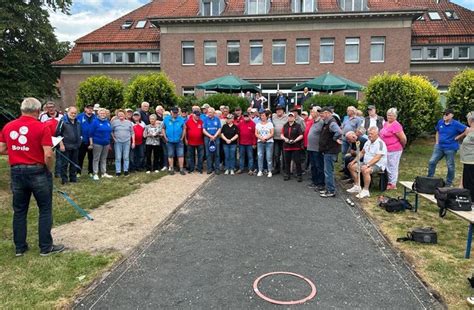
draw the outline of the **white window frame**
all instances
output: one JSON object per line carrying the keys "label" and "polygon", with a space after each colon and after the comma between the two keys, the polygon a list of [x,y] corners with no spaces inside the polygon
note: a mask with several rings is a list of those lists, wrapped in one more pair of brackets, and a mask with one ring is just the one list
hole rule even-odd
{"label": "white window frame", "polygon": [[[298,64],[308,64],[310,63],[311,55],[311,47],[310,49],[311,42],[309,38],[305,38],[307,39],[296,39],[295,54],[295,63]],[[307,61],[299,62],[297,58],[298,58],[298,47],[307,47],[308,49],[308,56]]]}
{"label": "white window frame", "polygon": [[[314,5],[315,0],[293,0],[293,12],[296,13],[308,13],[313,12],[315,11],[314,6],[315,8],[315,3]],[[311,3],[311,8],[308,12],[306,9],[306,6],[307,2]],[[298,10],[297,4],[300,3],[300,9]]]}
{"label": "white window frame", "polygon": [[[429,60],[435,60],[439,59],[439,48],[435,47],[428,47],[427,49],[427,53],[426,53],[428,61]],[[436,50],[436,57],[430,57],[429,55],[429,51],[431,50]]]}
{"label": "white window frame", "polygon": [[[113,58],[114,63],[123,64],[124,62],[124,58],[123,53],[119,52],[114,52],[113,55],[114,60]],[[117,55],[121,55],[122,59],[121,57],[121,61],[117,61]]]}
{"label": "white window frame", "polygon": [[[324,64],[329,64],[334,63],[335,53],[335,38],[321,38],[320,41],[320,56],[319,63]],[[330,61],[322,61],[322,47],[325,46],[331,46],[332,48],[332,60]],[[328,40],[325,42],[323,42],[323,40]]]}
{"label": "white window frame", "polygon": [[[264,59],[263,55],[264,51],[263,40],[251,40],[249,44],[249,64],[252,65],[263,65],[264,63]],[[261,48],[262,58],[261,62],[252,62],[252,48]]]}
{"label": "white window frame", "polygon": [[[150,55],[151,59],[150,57],[151,60],[151,63],[158,64],[162,63],[161,62],[161,52],[159,51],[155,51],[157,52],[151,52],[151,57]],[[153,55],[156,54],[158,55],[158,61],[153,61]]]}
{"label": "white window frame", "polygon": [[[194,41],[182,41],[181,44],[182,63],[183,66],[191,66],[195,65],[196,60],[195,57],[195,46]],[[193,58],[194,58],[192,63],[185,63],[185,49],[192,49],[193,51]]]}
{"label": "white window frame", "polygon": [[182,87],[182,95],[185,96],[193,96],[195,95],[195,91],[194,87]]}
{"label": "white window frame", "polygon": [[[227,65],[236,65],[234,66],[240,65],[240,41],[234,40],[231,40],[227,41],[227,46],[226,51]],[[230,48],[238,48],[239,58],[239,62],[235,63],[230,63],[229,60],[229,52]]]}
{"label": "white window frame", "polygon": [[[417,47],[415,48],[411,48],[411,54],[410,52],[411,60],[422,60],[423,58],[423,49],[421,47]],[[413,50],[418,50],[420,53],[420,57],[418,58],[412,58],[412,54]]]}
{"label": "white window frame", "polygon": [[[137,59],[136,54],[135,52],[128,52],[126,53],[127,57],[127,63],[131,64],[135,64],[137,63]],[[130,54],[134,54],[134,61],[132,62],[129,61],[129,56]]]}
{"label": "white window frame", "polygon": [[[96,52],[94,52],[90,54],[90,63],[93,64],[99,64],[100,62],[100,53]],[[98,56],[97,57],[97,61],[94,61],[94,55]]]}
{"label": "white window frame", "polygon": [[[247,14],[250,15],[259,15],[266,14],[268,10],[267,9],[267,0],[246,0],[247,8]],[[255,1],[256,3],[256,10],[255,12],[251,12],[250,9],[250,1]],[[260,6],[263,1],[264,8],[263,6],[263,12],[260,12],[259,9]]]}
{"label": "white window frame", "polygon": [[[201,0],[201,16],[219,16],[221,12],[220,4],[220,0],[207,0]],[[209,3],[210,5],[210,13],[209,15],[203,14],[205,13],[204,6],[205,3]],[[214,6],[215,2],[216,1],[217,5],[217,14],[214,14],[215,4]]]}
{"label": "white window frame", "polygon": [[[469,59],[470,57],[470,47],[464,46],[462,46],[458,48],[458,55],[458,59]],[[459,51],[462,47],[463,48],[467,49],[467,56],[465,57],[460,57],[460,51]]]}
{"label": "white window frame", "polygon": [[145,28],[147,21],[148,20],[141,20],[137,21],[135,28],[140,29],[141,29]]}
{"label": "white window frame", "polygon": [[[286,40],[273,40],[272,43],[272,65],[285,65],[286,63],[286,54],[287,50],[286,45]],[[275,52],[275,48],[279,48],[277,47],[284,47],[285,50],[284,55],[284,61],[282,62],[275,62],[274,56]]]}
{"label": "white window frame", "polygon": [[[454,59],[454,48],[452,47],[443,47],[442,50],[442,59]],[[451,50],[451,57],[446,57],[444,53],[445,50]]]}
{"label": "white window frame", "polygon": [[428,15],[430,19],[430,20],[434,21],[438,20],[442,20],[441,14],[438,13],[440,12],[434,11],[430,11],[429,10]]}
{"label": "white window frame", "polygon": [[[359,63],[360,61],[360,38],[353,37],[349,37],[345,39],[345,63]],[[350,46],[357,46],[357,60],[347,60],[347,47]]]}
{"label": "white window frame", "polygon": [[354,94],[354,93],[356,94],[355,99],[358,100],[359,98],[359,92],[355,90],[344,90],[343,92],[344,96],[347,96],[352,97],[347,94]]}
{"label": "white window frame", "polygon": [[[373,36],[372,38],[371,36],[370,57],[370,62],[373,63],[384,63],[385,61],[385,52],[386,50],[385,46],[386,42],[386,37],[382,36]],[[372,47],[376,46],[378,45],[382,45],[382,60],[372,60]]]}
{"label": "white window frame", "polygon": [[[104,52],[103,54],[102,52],[102,59],[104,64],[111,64],[112,62],[112,53],[108,52]],[[105,56],[106,54],[110,55],[110,61],[105,61]]]}
{"label": "white window frame", "polygon": [[122,24],[121,28],[124,30],[127,29],[131,29],[133,25],[134,22],[131,20],[127,20]]}
{"label": "white window frame", "polygon": [[[150,62],[148,60],[148,53],[146,52],[139,52],[138,55],[138,63],[142,64]],[[147,56],[146,57],[146,60],[144,61],[143,62],[141,58],[143,55]]]}
{"label": "white window frame", "polygon": [[[355,8],[356,1],[360,1],[358,0],[351,0],[351,6],[350,10],[346,10],[345,5],[345,0],[342,0],[341,3],[341,7],[343,11],[356,11]],[[366,0],[360,0],[361,4],[360,11],[364,11],[364,8],[367,6],[363,4],[365,4]]]}
{"label": "white window frame", "polygon": [[[204,64],[204,65],[209,66],[216,66],[217,64],[217,41],[204,41],[203,46],[204,53],[203,54],[204,60],[203,58]],[[211,48],[215,50],[215,56],[216,60],[215,63],[207,63],[206,60],[206,50]],[[213,44],[213,46],[206,46],[206,44]]]}

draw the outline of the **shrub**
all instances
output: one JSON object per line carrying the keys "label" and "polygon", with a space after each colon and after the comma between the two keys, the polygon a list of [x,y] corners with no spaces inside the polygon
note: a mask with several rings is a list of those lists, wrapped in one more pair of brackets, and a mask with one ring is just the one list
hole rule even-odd
{"label": "shrub", "polygon": [[126,106],[130,108],[135,109],[139,107],[143,101],[149,102],[152,107],[159,105],[162,105],[166,110],[178,104],[178,98],[175,91],[175,85],[163,71],[159,73],[153,73],[138,75],[133,78],[127,87],[125,95]]}
{"label": "shrub", "polygon": [[189,111],[187,112],[191,112],[193,104],[194,105],[199,105],[199,100],[194,96],[179,96],[178,99],[178,107],[183,108],[185,108]]}
{"label": "shrub", "polygon": [[366,105],[375,105],[380,115],[384,115],[389,108],[394,107],[398,109],[398,120],[402,125],[408,140],[408,145],[412,142],[422,133],[428,131],[432,131],[438,118],[440,117],[442,108],[439,99],[439,93],[425,77],[397,74],[392,75],[385,73],[373,77],[369,80],[367,88],[365,89]]}
{"label": "shrub", "polygon": [[474,69],[465,69],[453,78],[450,84],[449,89],[447,95],[447,107],[452,108],[455,113],[455,117],[465,122],[467,113],[474,110]]}
{"label": "shrub", "polygon": [[92,76],[80,83],[77,95],[77,105],[79,110],[82,110],[86,104],[101,104],[99,105],[112,111],[123,106],[124,94],[124,83],[120,80],[111,78],[111,77],[103,75]]}
{"label": "shrub", "polygon": [[306,112],[310,110],[312,105],[323,107],[328,106],[333,106],[337,114],[341,116],[341,119],[345,115],[348,106],[353,106],[357,107],[358,101],[352,97],[339,95],[315,95],[309,99],[304,102],[303,108]]}
{"label": "shrub", "polygon": [[200,101],[200,105],[207,104],[218,110],[221,105],[229,106],[231,112],[237,107],[240,106],[244,112],[248,107],[248,103],[245,98],[230,94],[218,93],[213,95],[202,97]]}

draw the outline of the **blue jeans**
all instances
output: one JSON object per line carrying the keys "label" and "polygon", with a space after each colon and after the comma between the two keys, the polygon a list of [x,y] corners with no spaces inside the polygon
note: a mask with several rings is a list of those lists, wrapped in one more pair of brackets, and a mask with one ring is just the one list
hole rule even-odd
{"label": "blue jeans", "polygon": [[259,171],[263,171],[264,169],[264,157],[266,158],[268,171],[271,172],[272,170],[273,150],[273,142],[265,142],[267,143],[258,142],[257,145],[258,166]]}
{"label": "blue jeans", "polygon": [[135,148],[130,150],[130,170],[137,171],[143,170],[144,169],[145,157],[145,151],[144,153],[145,148],[144,144],[139,144],[141,145],[135,145]]}
{"label": "blue jeans", "polygon": [[162,138],[161,142],[163,153],[163,165],[164,167],[168,167],[169,166],[168,159],[168,151],[167,144]]}
{"label": "blue jeans", "polygon": [[204,138],[205,142],[205,146],[207,166],[207,170],[210,171],[216,170],[216,171],[220,169],[220,139],[218,138],[214,140],[216,148],[215,152],[209,152],[209,144],[210,140],[207,136]]}
{"label": "blue jeans", "polygon": [[[62,164],[63,159],[64,160],[61,155],[57,154],[56,154],[55,158],[55,169],[54,173],[56,177],[59,177],[61,174],[63,162]],[[57,153],[61,152],[59,149],[59,147],[56,148],[56,152]]]}
{"label": "blue jeans", "polygon": [[324,163],[324,157],[322,153],[321,152],[313,151],[308,151],[309,161],[310,159],[311,171],[311,179],[313,184],[319,186],[324,186],[325,184]]}
{"label": "blue jeans", "polygon": [[46,167],[36,166],[13,166],[11,169],[11,187],[13,194],[13,208],[14,212],[13,219],[13,233],[16,250],[20,251],[24,251],[28,246],[26,241],[27,237],[27,217],[30,199],[32,193],[36,201],[39,209],[38,225],[39,245],[41,250],[46,251],[50,249],[53,244],[51,233],[52,221],[52,190],[53,186],[52,175]]}
{"label": "blue jeans", "polygon": [[223,147],[225,156],[225,160],[224,165],[226,170],[231,170],[235,169],[236,153],[236,149],[237,145],[235,144],[223,144]]}
{"label": "blue jeans", "polygon": [[429,178],[434,176],[437,164],[443,157],[446,157],[447,171],[448,169],[446,180],[446,185],[448,186],[452,185],[454,179],[455,173],[455,160],[456,150],[444,150],[439,147],[439,145],[435,145],[430,161],[429,160],[428,174]]}
{"label": "blue jeans", "polygon": [[170,142],[168,141],[167,145],[166,143],[167,148],[168,158],[174,158],[175,156],[179,158],[180,157],[184,157],[184,144],[182,141],[176,142]]}
{"label": "blue jeans", "polygon": [[123,158],[123,170],[124,172],[128,172],[129,168],[129,163],[130,145],[130,141],[124,142],[119,142],[115,141],[114,145],[115,159],[115,163],[116,173],[121,173],[121,164]]}
{"label": "blue jeans", "polygon": [[249,171],[250,171],[255,169],[254,165],[253,146],[251,145],[239,145],[240,163],[240,170],[244,170],[245,162],[245,156],[247,156],[248,166]]}
{"label": "blue jeans", "polygon": [[334,193],[336,189],[335,187],[334,170],[334,163],[336,162],[338,154],[325,154],[323,155],[324,159],[324,171],[326,190],[329,192]]}
{"label": "blue jeans", "polygon": [[202,173],[203,167],[204,147],[204,145],[193,146],[189,145],[187,147],[187,163],[189,171],[191,172],[195,170],[196,160],[196,151],[197,153],[197,170]]}

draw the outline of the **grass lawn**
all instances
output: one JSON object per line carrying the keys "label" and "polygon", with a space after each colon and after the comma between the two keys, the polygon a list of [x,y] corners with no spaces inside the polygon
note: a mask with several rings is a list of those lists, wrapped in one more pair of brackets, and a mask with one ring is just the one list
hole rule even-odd
{"label": "grass lawn", "polygon": [[[37,227],[38,210],[33,198],[30,207],[28,219],[28,242],[31,250],[23,257],[15,258],[14,246],[12,240],[12,219],[11,196],[9,188],[9,170],[6,157],[2,156],[0,162],[0,308],[16,309],[45,308],[59,307],[68,303],[72,297],[91,282],[96,276],[109,267],[121,257],[119,253],[110,253],[99,255],[94,255],[82,252],[67,252],[49,257],[39,257]],[[124,177],[94,181],[86,176],[80,177],[78,184],[60,185],[59,181],[55,178],[55,186],[66,192],[75,200],[78,205],[87,210],[95,209],[108,201],[127,195],[136,189],[142,184],[156,180],[163,175],[136,173],[128,177]],[[53,193],[53,213],[55,226],[70,222],[80,217],[73,207],[68,204],[64,198],[57,193]]]}
{"label": "grass lawn", "polygon": [[[393,245],[402,251],[421,278],[439,293],[449,308],[465,308],[465,298],[474,294],[466,278],[471,275],[474,270],[473,259],[464,259],[467,236],[468,222],[462,220],[448,212],[445,218],[439,218],[437,205],[429,202],[420,196],[420,205],[417,213],[407,212],[397,214],[389,213],[377,207],[376,202],[377,197],[380,193],[373,191],[369,200],[363,203],[363,208],[378,225]],[[416,175],[426,175],[428,163],[433,149],[433,140],[419,140],[402,154],[399,181],[413,181]],[[397,237],[405,236],[408,229],[421,226],[432,226],[438,231],[438,245],[426,245],[410,242],[400,243],[396,242]],[[459,163],[459,155],[456,162],[456,178],[454,184],[459,187],[462,172],[462,164]],[[446,178],[446,165],[444,159],[437,166],[436,176]],[[403,187],[398,183],[398,191],[386,191],[384,194],[393,197],[403,197]],[[409,200],[414,204],[414,195]]]}

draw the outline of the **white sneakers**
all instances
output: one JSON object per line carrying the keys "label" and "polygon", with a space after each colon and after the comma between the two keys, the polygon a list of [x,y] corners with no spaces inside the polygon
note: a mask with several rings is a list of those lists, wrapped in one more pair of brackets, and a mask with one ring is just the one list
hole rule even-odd
{"label": "white sneakers", "polygon": [[268,172],[267,177],[270,178],[272,177],[272,172]]}
{"label": "white sneakers", "polygon": [[228,175],[229,174],[229,170],[225,170],[225,173],[223,174]]}
{"label": "white sneakers", "polygon": [[235,175],[234,170],[230,170],[230,175],[234,175],[234,173]]}
{"label": "white sneakers", "polygon": [[97,180],[95,181],[99,180],[99,176],[96,174],[93,175],[93,180]]}
{"label": "white sneakers", "polygon": [[150,174],[152,172],[148,170],[147,172],[146,170],[146,174]]}
{"label": "white sneakers", "polygon": [[362,199],[363,198],[370,197],[370,192],[367,190],[361,188],[361,186],[355,185],[346,191],[349,193],[357,193],[356,198]]}
{"label": "white sneakers", "polygon": [[356,198],[362,199],[363,198],[370,197],[370,193],[369,191],[364,189],[365,190],[362,190],[357,196],[356,194]]}
{"label": "white sneakers", "polygon": [[108,178],[112,178],[114,177],[106,173],[105,172],[102,176],[103,177]]}
{"label": "white sneakers", "polygon": [[159,170],[155,170],[154,172],[157,173],[159,173]]}
{"label": "white sneakers", "polygon": [[261,171],[259,171],[257,175],[259,177],[263,176],[263,172]]}
{"label": "white sneakers", "polygon": [[165,171],[169,169],[165,166],[161,169],[161,171]]}
{"label": "white sneakers", "polygon": [[349,193],[359,193],[361,191],[361,187],[357,185],[354,185],[354,186],[346,191]]}

